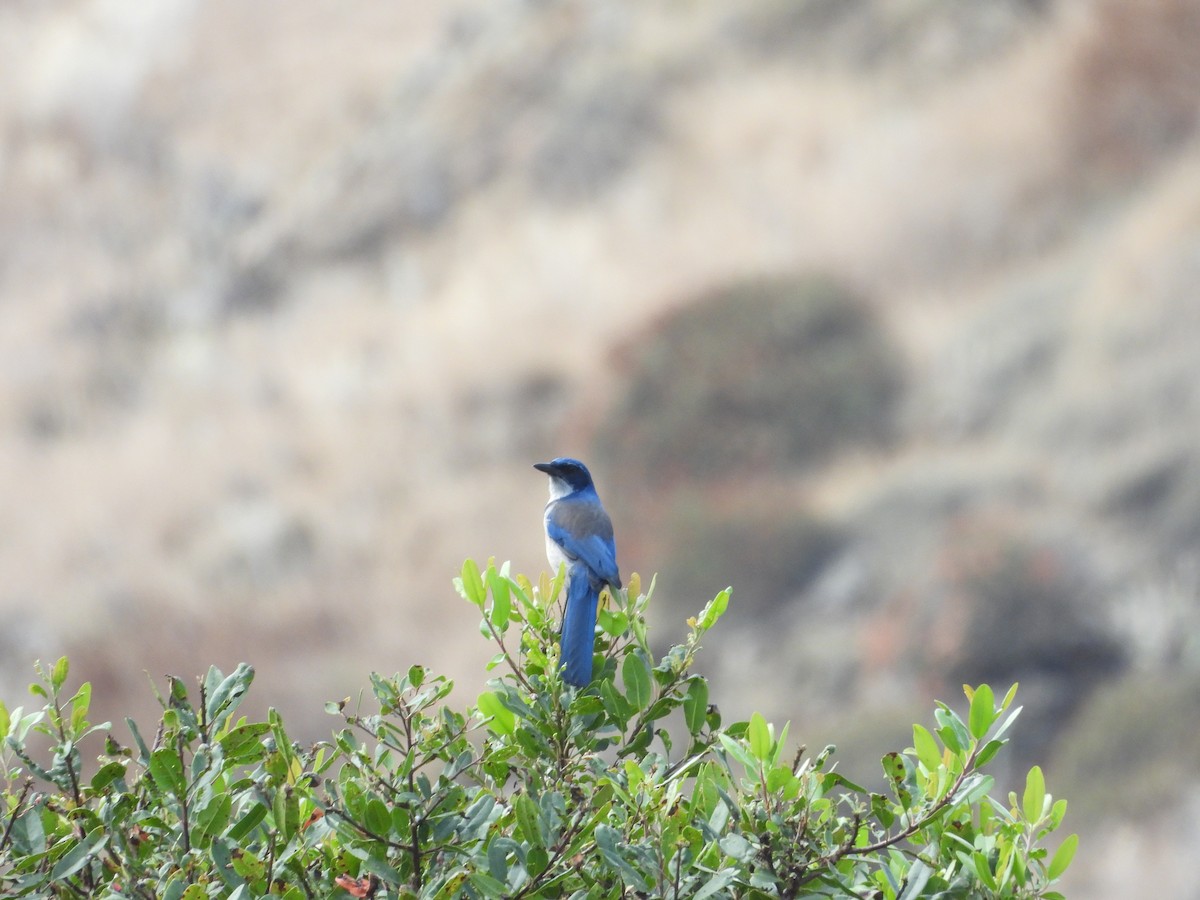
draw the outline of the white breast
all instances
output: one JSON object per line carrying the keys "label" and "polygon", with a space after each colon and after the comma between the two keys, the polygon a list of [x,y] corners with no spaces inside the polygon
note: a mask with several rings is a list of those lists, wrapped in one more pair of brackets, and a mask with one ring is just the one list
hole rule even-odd
{"label": "white breast", "polygon": [[565,554],[560,546],[548,536],[546,538],[546,549],[547,557],[551,570],[551,574],[557,574],[560,565],[565,564],[569,571],[570,565],[570,561]]}

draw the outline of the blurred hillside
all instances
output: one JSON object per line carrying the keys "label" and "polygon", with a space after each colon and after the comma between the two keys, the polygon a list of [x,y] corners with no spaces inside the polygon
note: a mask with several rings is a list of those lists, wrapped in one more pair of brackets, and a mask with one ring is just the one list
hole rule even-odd
{"label": "blurred hillside", "polygon": [[658,572],[662,641],[715,590],[734,584],[735,609],[705,660],[727,718],[761,709],[813,745],[837,737],[850,771],[871,778],[881,749],[962,681],[1023,682],[1023,759],[1043,763],[1085,837],[1072,895],[1197,897],[1181,842],[1200,820],[1200,727],[1194,714],[1200,676],[1200,7],[1190,0],[762,0],[749,4],[542,2],[361,3],[212,0],[8,0],[0,13],[0,693],[17,699],[35,660],[67,652],[111,716],[146,708],[145,676],[254,662],[259,688],[303,733],[322,734],[321,701],[359,692],[368,670],[431,663],[475,694],[488,651],[449,581],[465,556],[510,558],[524,572],[543,567],[540,515],[546,485],[529,463],[565,452],[589,459],[615,521],[623,571]]}

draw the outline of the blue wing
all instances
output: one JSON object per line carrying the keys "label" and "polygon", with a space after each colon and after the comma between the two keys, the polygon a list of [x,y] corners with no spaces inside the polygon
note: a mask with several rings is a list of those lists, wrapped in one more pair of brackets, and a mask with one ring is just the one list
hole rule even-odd
{"label": "blue wing", "polygon": [[598,500],[567,498],[551,504],[546,516],[546,535],[558,545],[569,560],[583,564],[594,580],[601,584],[621,585],[611,521]]}

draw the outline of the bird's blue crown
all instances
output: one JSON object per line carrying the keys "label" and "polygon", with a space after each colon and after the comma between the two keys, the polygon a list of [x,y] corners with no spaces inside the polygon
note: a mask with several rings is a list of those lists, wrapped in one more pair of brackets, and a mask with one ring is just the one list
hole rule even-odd
{"label": "bird's blue crown", "polygon": [[586,466],[579,460],[568,457],[559,457],[547,463],[537,463],[534,467],[553,477],[560,479],[570,486],[572,490],[583,490],[593,485],[592,477]]}

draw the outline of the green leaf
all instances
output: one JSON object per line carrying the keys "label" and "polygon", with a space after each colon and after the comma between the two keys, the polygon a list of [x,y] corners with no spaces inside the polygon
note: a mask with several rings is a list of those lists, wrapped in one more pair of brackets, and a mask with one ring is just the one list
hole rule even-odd
{"label": "green leaf", "polygon": [[899,753],[893,751],[888,753],[881,759],[881,764],[885,775],[891,782],[902,782],[906,775],[906,771],[903,759]]}
{"label": "green leaf", "polygon": [[0,701],[0,739],[7,736],[11,726],[11,719],[9,711],[2,701]]}
{"label": "green leaf", "polygon": [[977,768],[981,768],[991,761],[1007,741],[994,739],[985,744],[977,756],[975,764]]}
{"label": "green leaf", "polygon": [[916,723],[913,727],[914,748],[918,758],[928,771],[935,772],[941,766],[942,756],[934,736],[924,727]]}
{"label": "green leaf", "polygon": [[1046,794],[1044,778],[1042,771],[1039,766],[1035,766],[1029,770],[1022,800],[1022,809],[1025,818],[1030,824],[1038,821],[1042,818]]}
{"label": "green leaf", "polygon": [[468,558],[463,564],[461,572],[461,584],[460,591],[467,600],[482,610],[484,605],[486,594],[483,581],[477,565],[473,560]]}
{"label": "green leaf", "polygon": [[167,680],[170,688],[169,695],[169,705],[173,708],[187,708],[188,692],[187,686],[182,679],[176,676],[168,675]]}
{"label": "green leaf", "polygon": [[915,900],[920,897],[926,885],[934,873],[933,869],[920,860],[916,860],[913,864],[904,881],[904,888],[896,900]]}
{"label": "green leaf", "polygon": [[46,848],[46,834],[42,818],[36,809],[25,813],[11,822],[12,829],[10,833],[12,841],[11,846],[22,849],[31,854],[42,854]]}
{"label": "green leaf", "polygon": [[598,610],[598,623],[606,634],[615,638],[621,637],[629,628],[629,615],[620,610]]}
{"label": "green leaf", "polygon": [[[205,708],[206,716],[209,722],[214,722],[227,716],[236,710],[254,679],[255,669],[246,663],[240,663],[231,674],[220,681],[216,688],[207,694]],[[219,676],[219,670],[210,669],[210,675]]]}
{"label": "green leaf", "polygon": [[465,821],[459,826],[459,834],[465,838],[472,839],[483,836],[491,821],[493,812],[496,806],[496,798],[486,793],[480,793],[477,798],[464,812]]}
{"label": "green leaf", "polygon": [[943,726],[937,729],[936,733],[938,737],[947,748],[954,754],[960,754],[962,751],[962,747],[959,743],[956,734],[952,728],[948,726]]}
{"label": "green leaf", "polygon": [[991,869],[989,861],[986,855],[979,851],[975,851],[972,857],[973,866],[978,879],[990,890],[995,891],[997,887],[994,875]]}
{"label": "green leaf", "polygon": [[540,810],[534,799],[526,793],[518,794],[514,801],[514,807],[518,828],[525,841],[531,845],[541,847],[544,843],[540,825]]}
{"label": "green leaf", "polygon": [[645,727],[639,728],[636,732],[632,733],[625,745],[621,749],[621,755],[640,754],[648,748],[654,737],[654,733],[651,725],[648,722]]}
{"label": "green leaf", "polygon": [[70,719],[72,731],[77,734],[86,727],[86,716],[89,710],[92,689],[90,682],[83,682],[71,701],[72,705]]}
{"label": "green leaf", "polygon": [[630,759],[626,759],[623,765],[629,790],[635,793],[645,779],[646,773],[641,769],[636,761]]}
{"label": "green leaf", "polygon": [[104,826],[97,826],[58,860],[51,873],[50,877],[52,881],[60,881],[66,879],[83,868],[94,855],[99,852],[106,838],[106,832]]}
{"label": "green leaf", "polygon": [[392,823],[391,815],[386,804],[380,798],[371,798],[368,802],[364,811],[365,827],[378,836],[387,837]]}
{"label": "green leaf", "polygon": [[837,772],[828,772],[822,774],[823,786],[826,792],[834,787],[841,786],[852,792],[862,794],[866,794],[866,788],[859,784],[854,782]]}
{"label": "green leaf", "polygon": [[270,723],[262,722],[240,724],[221,737],[218,742],[226,758],[232,762],[244,762],[260,758],[266,749],[262,739],[271,729]]}
{"label": "green leaf", "polygon": [[149,768],[151,776],[160,789],[170,793],[177,797],[183,796],[186,791],[182,761],[179,755],[175,750],[167,748],[161,748],[152,752],[150,759]]}
{"label": "green leaf", "polygon": [[111,761],[102,766],[91,779],[91,786],[94,791],[101,792],[116,779],[124,776],[126,771],[126,763],[115,761]]}
{"label": "green leaf", "polygon": [[549,864],[549,854],[543,847],[532,847],[527,850],[525,867],[530,875],[535,878],[543,873],[547,868]]}
{"label": "green leaf", "polygon": [[605,862],[619,873],[623,881],[630,887],[640,891],[645,891],[649,886],[646,877],[635,868],[631,864],[619,850],[620,833],[610,826],[602,824],[595,828],[594,835],[596,846]]}
{"label": "green leaf", "polygon": [[697,676],[690,679],[687,691],[683,704],[685,722],[690,734],[697,735],[701,732],[707,722],[708,694],[708,683],[703,677]]}
{"label": "green leaf", "polygon": [[232,868],[238,875],[252,883],[261,881],[265,873],[265,864],[255,853],[235,850],[232,857]]}
{"label": "green leaf", "polygon": [[794,796],[798,788],[799,780],[788,766],[781,765],[773,768],[767,773],[766,781],[768,790],[772,793],[785,793],[787,800]]}
{"label": "green leaf", "polygon": [[629,703],[615,689],[610,678],[600,681],[600,694],[604,709],[614,724],[623,730],[632,714]]}
{"label": "green leaf", "polygon": [[223,792],[212,796],[211,800],[204,807],[197,808],[192,833],[192,841],[194,846],[203,846],[206,842],[208,837],[223,830],[227,824],[232,810],[232,798],[229,793]]}
{"label": "green leaf", "polygon": [[1047,873],[1051,880],[1055,880],[1063,875],[1074,858],[1079,843],[1078,834],[1071,834],[1064,840],[1055,853],[1048,868]]}
{"label": "green leaf", "polygon": [[232,869],[232,854],[230,846],[224,840],[218,839],[212,842],[209,848],[209,854],[222,881],[230,888],[237,888],[245,883]]}
{"label": "green leaf", "polygon": [[504,838],[494,838],[487,847],[488,874],[502,885],[507,881],[509,868],[507,859],[507,855],[516,847],[515,842]]}
{"label": "green leaf", "polygon": [[409,684],[415,689],[419,689],[425,681],[427,671],[425,667],[419,664],[413,664],[409,669],[406,676]]}
{"label": "green leaf", "polygon": [[268,811],[267,807],[260,803],[255,803],[228,831],[225,836],[233,843],[239,843],[266,818]]}
{"label": "green leaf", "polygon": [[651,696],[650,672],[646,661],[637,653],[631,653],[625,657],[622,666],[622,677],[625,688],[625,696],[634,710],[643,710],[649,704]]}
{"label": "green leaf", "polygon": [[730,817],[730,812],[726,802],[726,795],[721,792],[714,804],[707,823],[712,832],[719,834],[725,829]]}
{"label": "green leaf", "polygon": [[140,759],[144,764],[148,764],[150,752],[146,744],[139,731],[135,721],[129,717],[125,717],[126,724],[129,729],[140,752]]}
{"label": "green leaf", "polygon": [[1012,709],[1005,718],[993,736],[994,739],[999,739],[1010,727],[1023,710],[1023,706],[1019,706]]}
{"label": "green leaf", "polygon": [[736,874],[735,870],[728,869],[724,869],[713,874],[709,881],[699,890],[693,896],[693,900],[703,900],[725,889],[734,879]]}
{"label": "green leaf", "polygon": [[991,791],[994,786],[995,780],[992,775],[976,772],[965,779],[952,799],[954,803],[964,803],[973,804],[979,801]]}
{"label": "green leaf", "polygon": [[1049,823],[1051,830],[1056,829],[1060,826],[1067,809],[1067,799],[1059,799],[1053,803],[1049,819]]}
{"label": "green leaf", "polygon": [[939,725],[936,733],[943,743],[954,753],[961,753],[971,741],[966,727],[962,721],[954,712],[942,704],[935,711],[935,718]]}
{"label": "green leaf", "polygon": [[703,632],[712,628],[725,612],[728,606],[732,588],[727,588],[718,594],[703,608],[696,627],[699,631]]}
{"label": "green leaf", "polygon": [[886,797],[880,794],[873,793],[870,795],[871,801],[871,813],[878,819],[885,829],[890,828],[896,817],[894,806]]}
{"label": "green leaf", "polygon": [[57,660],[52,669],[50,675],[50,679],[52,686],[56,692],[61,689],[67,678],[69,671],[69,662],[68,657],[62,656]]}
{"label": "green leaf", "polygon": [[480,871],[476,871],[469,874],[468,879],[473,886],[484,896],[498,898],[504,897],[506,893],[506,885],[486,873]]}
{"label": "green leaf", "polygon": [[499,734],[511,735],[515,728],[515,714],[505,706],[498,695],[491,691],[483,691],[477,699],[477,707],[482,715],[489,720],[487,724],[490,729]]}
{"label": "green leaf", "polygon": [[769,727],[764,717],[759,713],[755,712],[751,717],[748,724],[747,735],[751,752],[757,760],[767,760],[770,756],[773,742],[771,736]]}
{"label": "green leaf", "polygon": [[1008,709],[1015,698],[1018,688],[1018,683],[1014,682],[1006,694],[1000,705],[1001,712]]}
{"label": "green leaf", "polygon": [[747,770],[753,771],[758,768],[758,763],[749,751],[743,742],[734,739],[724,732],[719,732],[717,736],[726,752],[743,764]]}
{"label": "green leaf", "polygon": [[756,849],[745,837],[735,832],[731,832],[720,839],[719,846],[725,854],[743,863],[755,855]]}
{"label": "green leaf", "polygon": [[970,733],[977,740],[981,740],[986,734],[995,720],[994,699],[993,692],[989,685],[983,684],[976,688],[971,700],[968,720]]}
{"label": "green leaf", "polygon": [[511,602],[509,584],[507,580],[499,575],[493,567],[489,566],[487,573],[487,582],[492,594],[492,603],[489,613],[490,620],[495,628],[502,633],[506,630],[510,620],[511,610]]}

